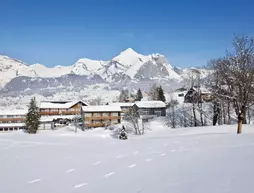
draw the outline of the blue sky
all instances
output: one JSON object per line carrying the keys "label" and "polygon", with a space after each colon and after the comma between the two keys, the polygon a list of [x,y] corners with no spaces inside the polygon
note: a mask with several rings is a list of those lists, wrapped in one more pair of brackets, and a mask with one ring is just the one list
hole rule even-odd
{"label": "blue sky", "polygon": [[171,64],[183,67],[204,65],[208,60],[222,56],[226,49],[230,48],[232,39],[235,34],[254,36],[254,19],[253,14],[254,6],[254,2],[250,0],[227,1],[215,0],[211,1],[201,0],[159,0],[155,1],[143,0],[50,0],[0,0],[0,53],[12,57],[20,59],[29,64],[36,63],[41,63],[48,66],[61,65],[71,65],[78,59],[82,57],[93,59],[109,60],[126,48],[130,47],[142,54],[159,53],[163,54],[167,57]]}

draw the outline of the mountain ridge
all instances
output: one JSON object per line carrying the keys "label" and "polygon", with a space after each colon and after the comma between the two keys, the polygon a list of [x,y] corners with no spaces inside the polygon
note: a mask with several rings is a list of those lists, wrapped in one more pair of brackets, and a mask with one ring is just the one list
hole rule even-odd
{"label": "mountain ridge", "polygon": [[[60,66],[48,67],[40,63],[28,65],[20,60],[15,59],[5,56],[0,55],[0,89],[5,92],[11,91],[20,90],[17,86],[18,82],[23,80],[22,88],[27,89],[31,89],[30,86],[35,84],[42,85],[37,88],[42,89],[49,88],[60,85],[60,83],[56,84],[52,83],[55,81],[57,82],[64,81],[64,78],[69,77],[68,82],[63,85],[66,87],[73,84],[80,86],[82,85],[76,84],[76,80],[81,80],[82,78],[87,81],[89,85],[92,84],[102,83],[112,84],[119,87],[127,85],[136,84],[142,81],[148,81],[150,82],[155,81],[159,82],[163,80],[171,83],[172,81],[179,82],[183,81],[188,75],[190,69],[183,69],[175,66],[171,66],[167,59],[164,55],[157,53],[156,54],[144,55],[138,53],[131,48],[128,48],[108,61],[98,60],[93,60],[86,58],[80,58],[73,64],[69,66]],[[78,76],[65,76],[74,74]],[[86,84],[86,81],[81,81],[85,84]]]}

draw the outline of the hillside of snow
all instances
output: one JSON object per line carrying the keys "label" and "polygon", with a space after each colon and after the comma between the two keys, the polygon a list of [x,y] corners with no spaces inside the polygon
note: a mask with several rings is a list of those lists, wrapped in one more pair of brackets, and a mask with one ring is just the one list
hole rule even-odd
{"label": "hillside of snow", "polygon": [[2,87],[12,79],[16,77],[21,75],[24,76],[34,77],[38,75],[37,74],[33,69],[26,65],[21,61],[19,60],[13,59],[7,56],[1,56],[0,54],[0,88]]}
{"label": "hillside of snow", "polygon": [[43,193],[47,192],[62,193],[78,192],[107,193],[115,192],[128,193],[170,193],[220,193],[224,192],[233,193],[249,193],[254,191],[253,179],[254,175],[254,136],[253,125],[244,125],[242,136],[236,134],[236,125],[213,127],[170,129],[159,123],[154,123],[151,131],[143,136],[129,136],[129,140],[121,141],[110,136],[110,131],[102,129],[96,129],[84,132],[73,133],[73,128],[68,128],[64,130],[48,131],[42,131],[35,135],[30,135],[20,132],[0,133],[0,192],[13,193],[19,192],[34,193]]}
{"label": "hillside of snow", "polygon": [[41,64],[33,64],[29,66],[34,71],[38,77],[59,77],[63,75],[69,74],[71,70],[71,67],[67,66],[57,66],[50,68],[45,66]]}

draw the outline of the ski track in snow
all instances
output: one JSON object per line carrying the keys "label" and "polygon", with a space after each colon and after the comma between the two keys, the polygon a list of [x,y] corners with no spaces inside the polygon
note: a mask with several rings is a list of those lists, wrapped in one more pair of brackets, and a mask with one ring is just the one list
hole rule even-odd
{"label": "ski track in snow", "polygon": [[78,188],[88,185],[88,183],[80,183],[82,184],[78,184],[74,186],[74,188]]}
{"label": "ski track in snow", "polygon": [[99,161],[94,163],[92,164],[94,165],[98,165],[102,162]]}
{"label": "ski track in snow", "polygon": [[36,183],[41,181],[41,179],[36,179],[31,181],[27,182],[30,184]]}
{"label": "ski track in snow", "polygon": [[77,169],[73,168],[66,171],[66,173],[68,173],[72,172],[76,170]]}
{"label": "ski track in snow", "polygon": [[132,164],[132,165],[127,166],[130,168],[136,167],[136,164]]}
{"label": "ski track in snow", "polygon": [[111,172],[105,175],[106,178],[111,176],[115,174],[114,172]]}

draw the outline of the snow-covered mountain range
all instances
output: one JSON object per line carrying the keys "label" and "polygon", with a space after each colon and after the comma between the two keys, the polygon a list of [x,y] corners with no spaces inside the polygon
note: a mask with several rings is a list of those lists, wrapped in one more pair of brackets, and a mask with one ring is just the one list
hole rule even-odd
{"label": "snow-covered mountain range", "polygon": [[[57,66],[50,68],[40,64],[36,64],[28,65],[21,61],[5,56],[0,56],[0,86],[1,90],[0,93],[17,92],[28,90],[46,90],[50,88],[59,88],[80,87],[100,83],[105,83],[110,85],[113,87],[123,88],[124,86],[128,87],[138,83],[143,84],[150,83],[154,81],[162,83],[162,82],[169,87],[169,83],[176,82],[180,82],[188,78],[190,72],[194,69],[183,69],[171,66],[165,56],[160,54],[143,55],[136,52],[132,49],[128,48],[115,57],[108,61],[92,60],[85,58],[79,59],[77,62],[70,66]],[[203,70],[197,69],[204,78],[207,74],[207,70]]]}

